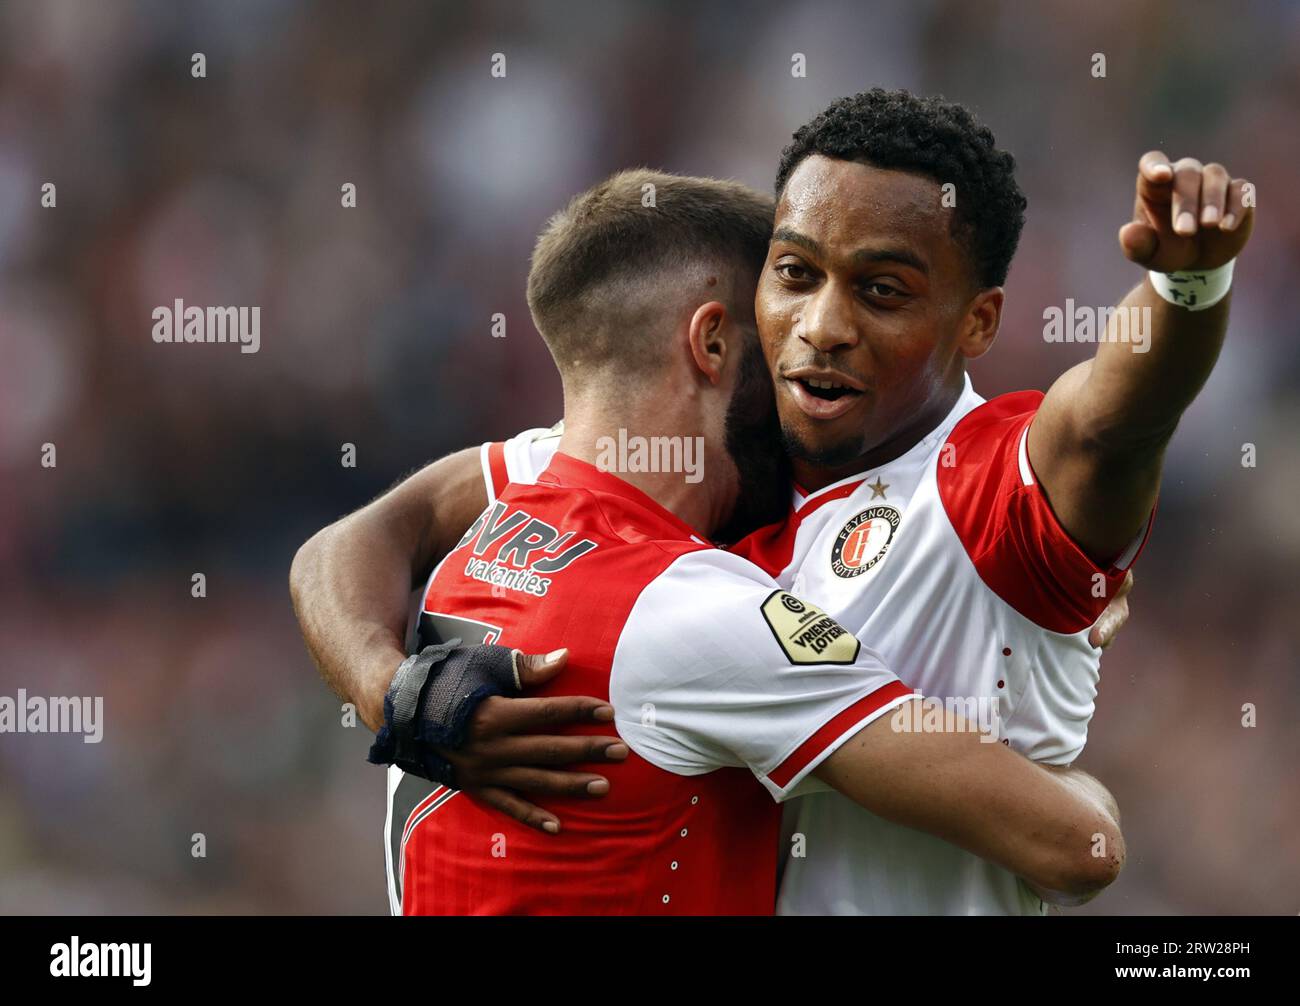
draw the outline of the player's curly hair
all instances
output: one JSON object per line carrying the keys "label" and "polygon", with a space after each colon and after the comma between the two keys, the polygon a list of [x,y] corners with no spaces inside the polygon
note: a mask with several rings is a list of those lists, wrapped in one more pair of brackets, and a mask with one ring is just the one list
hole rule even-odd
{"label": "player's curly hair", "polygon": [[1015,159],[1010,153],[996,148],[994,135],[966,107],[935,97],[918,97],[904,90],[888,91],[877,88],[838,100],[794,133],[792,142],[783,150],[776,180],[778,200],[797,164],[810,155],[819,154],[832,158],[918,173],[956,186],[955,234],[971,258],[977,280],[985,287],[1003,285],[1023,227],[1026,200],[1014,177]]}

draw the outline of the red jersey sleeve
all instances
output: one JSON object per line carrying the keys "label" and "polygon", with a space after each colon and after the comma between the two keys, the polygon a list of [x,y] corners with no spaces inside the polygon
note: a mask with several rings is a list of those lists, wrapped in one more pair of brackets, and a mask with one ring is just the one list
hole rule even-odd
{"label": "red jersey sleeve", "polygon": [[550,428],[535,428],[527,430],[504,442],[491,442],[481,445],[480,458],[489,505],[495,501],[509,483],[535,484],[555,454],[563,431],[561,422]]}
{"label": "red jersey sleeve", "polygon": [[1058,523],[1030,465],[1026,444],[1028,428],[1044,397],[1043,392],[1027,391],[1000,396],[977,407],[959,421],[938,455],[936,474],[939,494],[951,525],[984,583],[1009,605],[1042,628],[1061,633],[1075,633],[1091,626],[1108,604],[1143,547],[1150,530],[1154,511],[1130,547],[1108,569],[1096,565]]}

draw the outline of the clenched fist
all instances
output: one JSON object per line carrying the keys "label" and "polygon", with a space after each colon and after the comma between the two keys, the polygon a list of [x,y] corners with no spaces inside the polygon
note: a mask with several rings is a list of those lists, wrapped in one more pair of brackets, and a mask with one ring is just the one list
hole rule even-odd
{"label": "clenched fist", "polygon": [[1162,151],[1149,151],[1140,159],[1133,219],[1119,230],[1119,241],[1127,258],[1153,272],[1208,270],[1222,266],[1237,256],[1249,239],[1254,223],[1254,187],[1244,178],[1233,178],[1223,164],[1204,164],[1189,156],[1172,163]]}

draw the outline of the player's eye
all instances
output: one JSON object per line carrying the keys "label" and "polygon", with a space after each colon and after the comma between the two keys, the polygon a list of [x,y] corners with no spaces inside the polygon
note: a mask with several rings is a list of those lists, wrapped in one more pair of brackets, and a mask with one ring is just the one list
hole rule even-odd
{"label": "player's eye", "polygon": [[802,282],[811,278],[811,275],[805,267],[796,262],[785,262],[776,264],[775,270],[782,278],[794,282]]}
{"label": "player's eye", "polygon": [[888,299],[893,299],[903,296],[903,292],[891,284],[879,281],[864,284],[861,288],[864,292],[874,297]]}

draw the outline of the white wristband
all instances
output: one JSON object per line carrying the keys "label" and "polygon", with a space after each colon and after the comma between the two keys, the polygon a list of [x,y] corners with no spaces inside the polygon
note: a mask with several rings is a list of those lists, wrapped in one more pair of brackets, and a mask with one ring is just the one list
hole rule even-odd
{"label": "white wristband", "polygon": [[1199,271],[1181,271],[1169,273],[1149,272],[1148,277],[1153,288],[1163,299],[1191,311],[1204,310],[1218,303],[1228,292],[1231,286],[1235,258],[1214,269]]}

